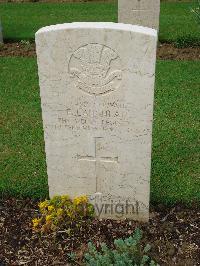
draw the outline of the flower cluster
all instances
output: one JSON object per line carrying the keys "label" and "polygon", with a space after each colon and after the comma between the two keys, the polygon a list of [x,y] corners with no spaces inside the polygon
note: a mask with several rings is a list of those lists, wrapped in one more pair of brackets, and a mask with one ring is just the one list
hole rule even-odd
{"label": "flower cluster", "polygon": [[44,201],[39,203],[40,217],[32,219],[33,225],[33,230],[39,232],[44,232],[42,233],[48,232],[55,231],[59,229],[69,229],[75,226],[80,226],[80,223],[84,221],[84,219],[88,218],[92,218],[94,215],[94,210],[93,206],[89,202],[87,196],[83,196],[77,197],[72,200],[67,194],[63,196],[56,196],[49,200]]}

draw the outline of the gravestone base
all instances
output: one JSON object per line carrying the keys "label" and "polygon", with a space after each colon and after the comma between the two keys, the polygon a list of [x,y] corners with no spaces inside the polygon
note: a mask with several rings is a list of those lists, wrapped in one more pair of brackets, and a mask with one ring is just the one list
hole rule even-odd
{"label": "gravestone base", "polygon": [[94,206],[96,217],[103,219],[111,219],[120,220],[125,218],[128,219],[138,220],[144,222],[148,221],[149,217],[148,212],[149,214],[149,210],[147,205],[146,207],[142,202],[140,202],[133,198],[129,198],[129,200],[127,197],[121,198],[112,196],[106,196],[101,193],[94,193],[96,194],[90,196],[89,199],[90,199],[90,203]]}

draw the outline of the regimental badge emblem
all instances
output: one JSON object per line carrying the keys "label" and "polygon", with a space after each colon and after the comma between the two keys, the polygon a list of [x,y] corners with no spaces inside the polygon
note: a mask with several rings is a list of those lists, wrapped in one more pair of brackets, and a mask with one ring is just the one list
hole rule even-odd
{"label": "regimental badge emblem", "polygon": [[118,89],[120,85],[122,78],[121,61],[119,56],[114,50],[107,46],[100,44],[92,43],[79,47],[72,55],[70,59],[69,65],[69,69],[68,69],[70,76],[73,80],[77,88],[91,95],[104,95]]}

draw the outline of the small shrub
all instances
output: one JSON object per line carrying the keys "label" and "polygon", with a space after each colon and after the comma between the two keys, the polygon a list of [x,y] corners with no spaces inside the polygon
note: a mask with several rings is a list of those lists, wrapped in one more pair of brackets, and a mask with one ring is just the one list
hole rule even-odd
{"label": "small shrub", "polygon": [[77,197],[72,200],[69,196],[65,195],[66,196],[56,196],[49,200],[44,201],[39,203],[39,207],[40,215],[39,217],[32,220],[33,224],[33,230],[39,232],[45,233],[58,230],[67,230],[70,234],[70,230],[74,228],[80,227],[84,219],[88,218],[92,218],[94,215],[94,209],[92,205],[88,201],[87,196],[83,196]]}
{"label": "small shrub", "polygon": [[[91,243],[88,244],[88,251],[84,257],[84,265],[93,266],[103,266],[107,265],[122,266],[143,266],[148,265],[153,266],[158,265],[147,255],[150,249],[150,245],[146,245],[143,249],[140,242],[142,237],[142,233],[140,229],[136,229],[134,235],[124,240],[122,239],[118,239],[114,241],[115,249],[112,250],[108,248],[106,244],[102,243],[101,246],[101,250],[97,251],[96,247]],[[76,257],[75,254],[70,254],[71,261],[76,261]]]}

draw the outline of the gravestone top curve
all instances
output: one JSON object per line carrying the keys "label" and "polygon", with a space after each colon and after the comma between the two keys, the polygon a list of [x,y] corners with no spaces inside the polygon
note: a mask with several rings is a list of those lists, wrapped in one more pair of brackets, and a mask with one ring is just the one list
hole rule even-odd
{"label": "gravestone top curve", "polygon": [[47,33],[52,31],[56,31],[68,29],[111,29],[118,30],[127,31],[144,34],[151,35],[157,37],[157,31],[154,29],[146,27],[136,25],[120,23],[108,22],[72,22],[74,23],[70,23],[58,24],[44,27],[40,29],[36,32],[36,36],[43,33]]}

